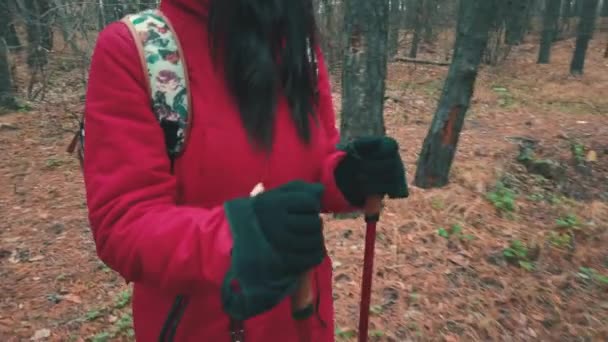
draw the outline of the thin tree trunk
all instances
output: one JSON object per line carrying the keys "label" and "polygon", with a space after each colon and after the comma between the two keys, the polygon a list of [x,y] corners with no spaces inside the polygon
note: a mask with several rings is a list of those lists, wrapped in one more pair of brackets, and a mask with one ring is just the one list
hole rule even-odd
{"label": "thin tree trunk", "polygon": [[564,37],[568,32],[570,30],[571,6],[571,0],[562,0],[561,11],[560,32],[560,37]]}
{"label": "thin tree trunk", "polygon": [[401,14],[399,10],[399,0],[390,0],[390,10],[389,17],[390,21],[389,36],[389,53],[390,57],[397,55],[398,51],[400,27],[401,23]]}
{"label": "thin tree trunk", "polygon": [[543,22],[543,30],[542,34],[538,60],[538,64],[547,64],[550,62],[551,52],[551,48],[557,34],[558,30],[560,4],[560,0],[545,0],[545,6]]}
{"label": "thin tree trunk", "polygon": [[422,5],[423,5],[422,19],[423,33],[423,38],[424,42],[428,44],[433,42],[435,32],[434,27],[436,22],[437,10],[437,0],[424,0]]}
{"label": "thin tree trunk", "polygon": [[416,59],[423,28],[422,13],[425,0],[412,0],[412,11],[414,11],[413,18],[413,32],[412,43],[408,57],[411,58]]}
{"label": "thin tree trunk", "polygon": [[17,109],[17,104],[14,95],[12,80],[9,63],[8,52],[8,48],[4,39],[0,36],[0,107],[10,109]]}
{"label": "thin tree trunk", "polygon": [[25,5],[27,13],[26,19],[26,23],[28,42],[28,59],[27,57],[28,66],[33,69],[39,69],[47,64],[47,53],[52,49],[53,43],[53,39],[52,30],[50,26],[49,13],[50,6],[46,0],[25,0]]}
{"label": "thin tree trunk", "polygon": [[511,0],[506,5],[506,26],[505,43],[509,45],[517,45],[521,43],[525,35],[528,24],[530,11],[532,6],[532,0]]}
{"label": "thin tree trunk", "polygon": [[592,38],[595,27],[595,22],[597,11],[598,0],[578,0],[582,2],[582,12],[578,27],[578,35],[570,69],[571,74],[575,75],[579,75],[583,74],[584,65],[589,42]]}
{"label": "thin tree trunk", "polygon": [[489,32],[495,19],[494,15],[497,11],[497,0],[460,0],[459,17],[453,62],[450,67],[441,98],[429,131],[424,141],[417,168],[415,183],[418,187],[427,188],[444,186],[448,183],[449,173],[456,151],[459,137],[474,89],[478,68],[489,37]]}
{"label": "thin tree trunk", "polygon": [[19,47],[20,45],[19,39],[13,23],[13,15],[9,7],[8,1],[4,0],[5,1],[0,1],[0,38],[4,38],[7,46],[12,47]]}
{"label": "thin tree trunk", "polygon": [[351,0],[345,3],[344,35],[346,44],[342,77],[342,110],[340,127],[343,143],[364,135],[385,135],[385,130],[383,114],[385,87],[385,81],[387,70],[388,13],[388,0]]}

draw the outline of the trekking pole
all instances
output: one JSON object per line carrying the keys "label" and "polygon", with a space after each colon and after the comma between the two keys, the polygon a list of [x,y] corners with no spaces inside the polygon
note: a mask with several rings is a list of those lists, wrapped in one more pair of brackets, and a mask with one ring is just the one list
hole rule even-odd
{"label": "trekking pole", "polygon": [[364,259],[364,265],[362,279],[362,286],[359,323],[359,342],[367,342],[368,338],[369,317],[371,294],[373,271],[373,264],[375,244],[376,234],[376,225],[379,220],[383,196],[373,196],[367,199],[364,209],[366,228]]}
{"label": "trekking pole", "polygon": [[297,290],[292,296],[291,300],[292,306],[292,316],[295,321],[296,327],[299,337],[299,342],[312,342],[312,327],[310,327],[308,318],[313,314],[314,310],[312,284],[311,285],[312,277],[312,271],[307,271],[302,277],[299,283],[299,286]]}
{"label": "trekking pole", "polygon": [[292,317],[294,318],[299,338],[298,342],[316,342],[312,340],[312,328],[308,319],[314,312],[316,310],[314,300],[312,284],[313,276],[313,271],[310,270],[303,274],[299,282],[298,288],[291,298],[292,310]]}

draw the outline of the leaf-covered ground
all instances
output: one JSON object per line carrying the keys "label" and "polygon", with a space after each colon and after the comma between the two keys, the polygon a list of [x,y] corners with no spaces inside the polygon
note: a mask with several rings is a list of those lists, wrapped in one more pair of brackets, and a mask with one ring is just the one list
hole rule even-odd
{"label": "leaf-covered ground", "polygon": [[[602,58],[608,35],[602,34],[593,39],[582,78],[567,74],[574,40],[561,41],[555,45],[552,65],[536,65],[537,42],[533,40],[516,48],[505,66],[483,68],[460,142],[449,187],[426,191],[412,186],[410,199],[388,201],[379,226],[370,334],[380,341],[476,341],[501,340],[608,341],[608,77],[608,59]],[[103,341],[132,340],[129,286],[97,259],[87,222],[82,179],[76,160],[64,152],[75,123],[72,115],[80,110],[82,90],[67,71],[63,81],[56,81],[44,102],[0,117],[0,341],[44,340],[57,341]],[[387,132],[400,140],[410,182],[415,172],[415,162],[438,99],[447,67],[397,63],[390,65],[386,107]],[[359,299],[364,225],[361,218],[327,218],[327,243],[334,260],[337,335],[341,341],[355,341]],[[336,107],[341,100],[336,93]]]}

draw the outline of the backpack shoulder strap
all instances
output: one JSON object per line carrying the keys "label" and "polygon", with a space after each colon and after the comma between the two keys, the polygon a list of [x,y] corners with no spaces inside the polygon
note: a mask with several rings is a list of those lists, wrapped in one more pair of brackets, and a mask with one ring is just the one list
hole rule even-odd
{"label": "backpack shoulder strap", "polygon": [[169,20],[156,8],[125,16],[122,20],[129,28],[138,48],[144,73],[147,77],[151,105],[156,118],[163,130],[167,151],[172,161],[181,154],[185,147],[188,136],[191,121],[190,114],[191,99],[187,69],[179,40]]}

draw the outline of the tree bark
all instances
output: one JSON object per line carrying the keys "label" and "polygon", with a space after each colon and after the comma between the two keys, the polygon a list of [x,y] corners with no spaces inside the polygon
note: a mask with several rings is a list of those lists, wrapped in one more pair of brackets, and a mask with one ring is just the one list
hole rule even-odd
{"label": "tree bark", "polygon": [[497,0],[460,0],[459,16],[453,61],[450,68],[439,103],[428,133],[424,141],[418,163],[415,179],[416,186],[424,188],[441,187],[448,184],[449,172],[455,155],[460,134],[473,92],[478,70],[484,50],[488,41],[489,33],[495,19],[494,15],[497,11]]}
{"label": "tree bark", "polygon": [[558,32],[560,8],[560,0],[545,0],[545,6],[543,22],[543,29],[539,53],[538,62],[540,64],[547,64],[550,62],[551,52],[551,48]]}
{"label": "tree bark", "polygon": [[17,104],[14,95],[12,80],[9,63],[8,52],[8,48],[6,43],[4,39],[0,36],[0,107],[10,109],[17,109]]}
{"label": "tree bark", "polygon": [[578,0],[582,2],[582,12],[578,27],[578,34],[575,49],[572,60],[570,70],[571,74],[575,75],[579,75],[583,74],[584,65],[589,42],[592,38],[595,27],[595,22],[597,11],[598,0]]}
{"label": "tree bark", "polygon": [[346,46],[344,60],[342,78],[342,108],[340,128],[343,142],[348,142],[355,138],[368,135],[385,135],[383,112],[384,105],[385,81],[387,70],[388,13],[388,0],[351,0],[345,3],[344,37]]}

